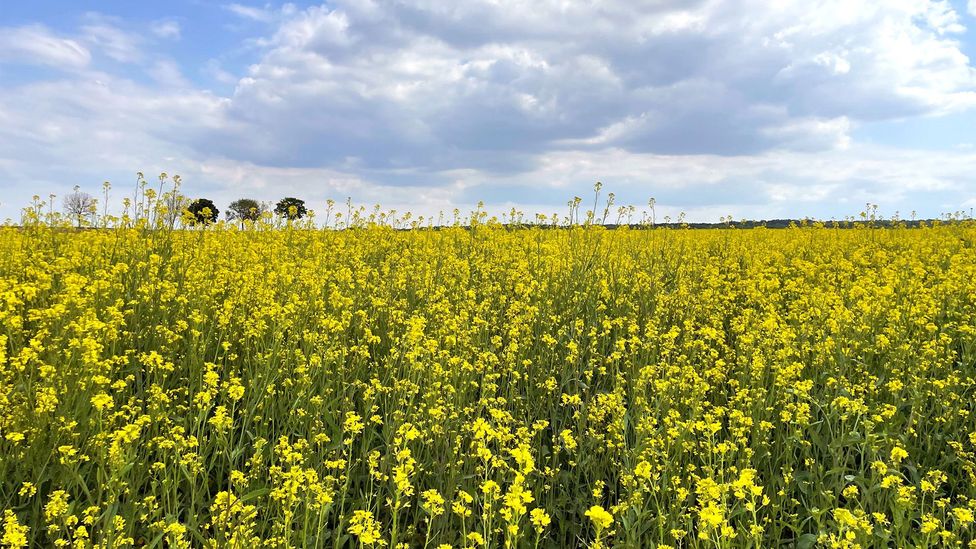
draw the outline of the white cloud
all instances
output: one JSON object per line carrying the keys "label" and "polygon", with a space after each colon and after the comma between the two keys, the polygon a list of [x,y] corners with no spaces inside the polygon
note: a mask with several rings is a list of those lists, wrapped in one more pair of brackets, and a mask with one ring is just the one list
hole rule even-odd
{"label": "white cloud", "polygon": [[179,40],[181,36],[181,28],[178,22],[173,20],[161,20],[153,23],[150,28],[152,33],[161,38]]}
{"label": "white cloud", "polygon": [[802,118],[791,118],[778,125],[773,125],[761,129],[760,132],[774,141],[782,144],[783,148],[814,151],[836,149],[844,149],[851,145],[851,122],[846,116],[827,119],[814,117]]}
{"label": "white cloud", "polygon": [[976,17],[976,0],[969,0],[968,3],[968,10],[969,14],[975,17]]}
{"label": "white cloud", "polygon": [[[444,207],[485,199],[491,203],[560,204],[600,179],[623,200],[639,203],[656,194],[661,205],[712,220],[726,214],[761,216],[854,212],[867,200],[903,209],[915,200],[933,207],[972,199],[973,149],[922,151],[866,146],[855,141],[856,130],[878,121],[955,114],[976,107],[976,71],[962,50],[960,17],[946,0],[824,0],[813,4],[799,0],[664,0],[583,2],[494,0],[448,3],[431,0],[339,0],[307,9],[229,4],[224,7],[243,20],[264,23],[269,35],[248,42],[244,50],[255,56],[242,74],[233,74],[220,55],[197,70],[234,89],[226,98],[199,89],[183,75],[194,71],[160,52],[153,54],[123,20],[89,14],[75,37],[60,37],[41,27],[19,28],[35,40],[13,40],[11,32],[0,34],[0,61],[19,57],[75,70],[67,77],[0,88],[0,181],[63,185],[66,174],[100,180],[136,170],[182,172],[190,190],[227,201],[246,193],[269,200],[287,192],[318,200],[351,196],[363,202]],[[180,32],[163,21],[149,29],[160,38],[177,38]],[[113,71],[103,57],[130,64],[128,77]],[[138,84],[135,72],[151,75],[155,84]]]}
{"label": "white cloud", "polygon": [[[957,112],[976,106],[976,73],[954,37],[963,30],[948,1],[901,0],[890,2],[830,0],[814,5],[797,0],[772,4],[757,0],[732,0],[724,2],[580,3],[468,2],[458,5],[435,2],[338,2],[330,7],[313,7],[285,18],[272,38],[261,42],[266,52],[239,84],[232,101],[244,121],[275,137],[282,154],[268,148],[268,140],[241,144],[240,153],[259,157],[265,162],[286,162],[296,150],[317,151],[324,162],[357,155],[378,168],[408,162],[440,170],[467,167],[494,170],[524,169],[525,156],[561,147],[619,146],[634,152],[747,154],[775,148],[827,149],[848,144],[847,128],[860,122]],[[507,159],[488,154],[484,151],[506,151]],[[324,127],[344,135],[338,143]]]}
{"label": "white cloud", "polygon": [[276,17],[274,10],[269,6],[260,7],[248,6],[237,3],[233,3],[222,6],[235,15],[244,19],[260,22],[267,23],[274,21]]}
{"label": "white cloud", "polygon": [[143,53],[141,49],[142,38],[137,34],[122,29],[124,22],[117,18],[96,13],[87,13],[85,17],[85,23],[80,28],[83,41],[113,60],[124,63],[134,63],[143,60]]}
{"label": "white cloud", "polygon": [[85,67],[91,61],[91,54],[87,48],[75,40],[56,36],[48,29],[40,24],[21,27],[9,28],[0,27],[0,63],[7,62],[39,64],[63,68],[70,68],[75,69]]}
{"label": "white cloud", "polygon": [[228,71],[223,68],[219,60],[215,59],[210,59],[204,64],[203,73],[217,82],[224,84],[232,85],[238,83],[238,78]]}
{"label": "white cloud", "polygon": [[180,88],[187,88],[192,87],[190,83],[184,76],[178,64],[174,61],[170,59],[158,59],[147,71],[155,81],[165,86]]}
{"label": "white cloud", "polygon": [[[866,202],[879,203],[887,212],[921,210],[924,215],[936,216],[941,212],[927,197],[937,196],[953,210],[975,195],[970,175],[976,168],[976,152],[906,150],[888,147],[853,145],[847,149],[824,152],[772,151],[754,156],[680,155],[636,154],[620,149],[586,152],[555,152],[542,155],[538,167],[530,172],[509,177],[489,177],[477,172],[461,173],[454,182],[465,190],[459,201],[472,201],[482,196],[500,193],[519,196],[528,201],[548,196],[565,199],[586,190],[597,179],[617,194],[618,203],[642,205],[651,197],[674,211],[696,212],[692,219],[715,222],[717,216],[700,216],[717,208],[736,217],[801,217],[805,215],[836,216],[855,215]],[[536,187],[526,191],[526,182],[537,182]]]}

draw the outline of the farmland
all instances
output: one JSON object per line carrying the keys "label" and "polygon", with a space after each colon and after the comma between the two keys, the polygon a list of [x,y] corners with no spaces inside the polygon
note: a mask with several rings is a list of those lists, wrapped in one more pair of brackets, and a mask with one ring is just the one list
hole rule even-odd
{"label": "farmland", "polygon": [[169,231],[136,227],[83,231],[36,226],[0,229],[0,505],[3,547],[718,547],[973,547],[976,505],[976,418],[973,414],[976,358],[976,225],[961,222],[843,229],[816,224],[788,229],[512,228],[491,223],[404,232],[378,225],[342,231],[254,224]]}

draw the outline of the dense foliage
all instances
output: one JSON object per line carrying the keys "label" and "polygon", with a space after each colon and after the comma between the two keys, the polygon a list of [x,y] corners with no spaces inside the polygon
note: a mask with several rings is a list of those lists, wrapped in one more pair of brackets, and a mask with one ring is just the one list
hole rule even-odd
{"label": "dense foliage", "polygon": [[275,214],[292,220],[304,218],[308,213],[304,200],[292,197],[286,197],[277,202],[274,210]]}
{"label": "dense foliage", "polygon": [[200,224],[208,224],[217,222],[219,211],[211,199],[201,198],[192,201],[187,208],[187,212],[192,215],[188,219],[192,222]]}
{"label": "dense foliage", "polygon": [[234,201],[229,205],[226,214],[229,220],[238,220],[242,222],[247,221],[256,221],[260,219],[266,208],[261,203],[256,200],[248,198],[243,198]]}
{"label": "dense foliage", "polygon": [[0,510],[4,513],[2,545],[15,546],[296,547],[407,546],[850,547],[966,546],[973,538],[976,497],[976,419],[973,414],[976,271],[976,227],[959,223],[925,228],[744,230],[510,229],[490,225],[401,232],[379,226],[341,231],[249,225],[247,231],[224,226],[179,231],[128,229],[75,231],[35,226],[0,229]]}

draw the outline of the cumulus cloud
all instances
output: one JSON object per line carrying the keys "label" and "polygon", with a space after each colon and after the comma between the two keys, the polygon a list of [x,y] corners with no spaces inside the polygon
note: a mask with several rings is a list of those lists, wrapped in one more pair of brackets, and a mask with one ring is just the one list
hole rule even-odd
{"label": "cumulus cloud", "polygon": [[[816,5],[798,1],[771,4],[754,0],[719,2],[627,2],[594,4],[553,2],[467,2],[462,5],[425,2],[376,2],[344,2],[294,13],[264,45],[267,51],[239,83],[231,103],[242,121],[260,128],[281,146],[269,148],[267,140],[242,145],[237,154],[257,155],[266,163],[293,163],[296,156],[334,162],[352,156],[379,168],[407,164],[433,169],[470,167],[499,172],[524,169],[524,156],[567,146],[618,146],[630,151],[675,154],[750,154],[775,148],[826,149],[847,144],[850,126],[859,122],[959,112],[976,104],[976,73],[954,37],[964,30],[948,2],[885,2],[827,0]],[[506,155],[484,155],[484,151],[504,151]]]}
{"label": "cumulus cloud", "polygon": [[[0,87],[0,175],[8,181],[55,181],[53,167],[102,166],[113,173],[158,167],[198,178],[201,191],[232,199],[237,192],[302,194],[311,198],[348,195],[364,201],[442,205],[474,203],[483,198],[500,207],[516,198],[525,204],[555,205],[601,178],[634,203],[656,193],[663,207],[683,208],[709,219],[729,213],[827,211],[827,206],[872,200],[898,205],[924,197],[946,206],[972,199],[972,149],[925,152],[863,145],[854,138],[858,129],[879,121],[955,115],[976,107],[976,71],[964,52],[965,28],[948,0],[837,0],[768,2],[761,0],[656,0],[583,2],[494,0],[448,3],[431,0],[338,0],[314,7],[227,4],[224,8],[242,21],[257,22],[268,34],[246,43],[251,61],[238,73],[214,59],[195,71],[151,50],[117,18],[90,14],[72,36],[57,36],[44,27],[22,27],[0,35],[0,62],[22,57],[34,63],[74,68],[73,76]],[[149,86],[100,64],[98,56],[134,66],[158,83]],[[185,76],[197,72],[233,88],[225,97],[202,90]],[[158,38],[177,39],[181,28],[165,19],[149,28]]]}

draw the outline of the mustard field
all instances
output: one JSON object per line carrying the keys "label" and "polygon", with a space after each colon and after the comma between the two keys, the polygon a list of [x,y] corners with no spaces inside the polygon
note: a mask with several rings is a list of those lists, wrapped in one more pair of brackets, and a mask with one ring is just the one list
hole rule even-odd
{"label": "mustard field", "polygon": [[494,224],[406,231],[376,226],[341,231],[253,224],[177,230],[126,228],[80,231],[36,225],[0,230],[0,547],[414,547],[425,548],[580,547],[976,547],[976,381],[976,224],[959,222],[908,227],[839,229],[819,224],[789,229],[509,228]]}

